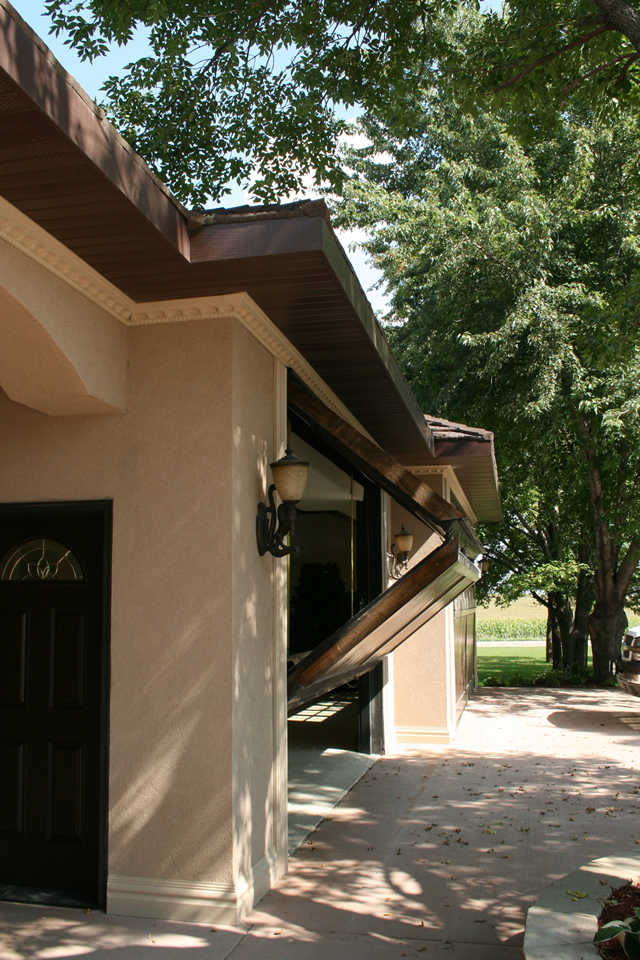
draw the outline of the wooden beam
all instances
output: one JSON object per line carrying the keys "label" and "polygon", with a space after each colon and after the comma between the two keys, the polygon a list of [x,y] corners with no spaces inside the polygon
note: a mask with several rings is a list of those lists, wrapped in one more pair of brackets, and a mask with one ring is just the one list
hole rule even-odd
{"label": "wooden beam", "polygon": [[369,671],[389,653],[479,578],[479,571],[460,551],[457,538],[445,542],[294,666],[288,675],[288,708],[291,713],[302,705]]}
{"label": "wooden beam", "polygon": [[304,419],[311,422],[318,434],[413,515],[444,537],[451,522],[463,519],[463,514],[379,447],[343,420],[296,380],[290,376],[288,387],[288,403],[292,410]]}

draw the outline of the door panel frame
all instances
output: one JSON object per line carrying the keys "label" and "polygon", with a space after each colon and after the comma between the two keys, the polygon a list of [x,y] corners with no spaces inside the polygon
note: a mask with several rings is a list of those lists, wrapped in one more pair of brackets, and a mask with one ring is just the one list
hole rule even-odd
{"label": "door panel frame", "polygon": [[0,504],[0,522],[5,518],[27,515],[37,524],[39,517],[55,516],[62,519],[66,517],[82,518],[89,515],[101,517],[102,523],[103,551],[103,571],[101,595],[101,683],[99,763],[100,767],[99,796],[98,904],[101,909],[106,909],[106,891],[108,867],[108,785],[109,761],[110,651],[111,574],[112,554],[113,502],[110,498],[104,500],[16,502]]}

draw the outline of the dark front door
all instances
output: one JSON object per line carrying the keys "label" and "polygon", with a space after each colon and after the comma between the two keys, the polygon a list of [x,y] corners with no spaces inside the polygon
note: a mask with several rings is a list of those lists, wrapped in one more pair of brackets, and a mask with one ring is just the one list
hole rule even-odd
{"label": "dark front door", "polygon": [[104,713],[105,631],[104,623],[106,506],[75,504],[56,507],[0,507],[0,785],[0,897],[29,900],[29,891],[57,902],[76,901],[96,904],[102,900],[100,879],[105,761]]}

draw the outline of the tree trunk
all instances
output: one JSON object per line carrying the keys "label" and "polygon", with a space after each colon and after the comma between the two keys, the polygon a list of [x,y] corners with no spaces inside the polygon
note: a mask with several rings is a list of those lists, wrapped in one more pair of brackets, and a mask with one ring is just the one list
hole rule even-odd
{"label": "tree trunk", "polygon": [[562,670],[562,638],[560,620],[558,614],[558,600],[557,602],[558,593],[554,591],[548,594],[550,604],[549,608],[551,617],[552,653],[552,661],[553,669],[558,670]]}
{"label": "tree trunk", "polygon": [[551,663],[553,662],[553,615],[551,602],[549,602],[547,609],[546,641],[546,662]]}
{"label": "tree trunk", "polygon": [[[611,674],[612,663],[619,657],[620,644],[628,623],[624,609],[625,601],[630,582],[640,559],[640,540],[632,539],[626,548],[624,557],[620,557],[620,538],[616,526],[616,517],[610,515],[592,445],[590,424],[583,420],[578,420],[578,431],[584,444],[583,452],[589,469],[590,498],[594,519],[594,537],[595,555],[594,587],[596,600],[593,611],[587,620],[587,627],[591,641],[595,683],[603,683]],[[626,493],[623,474],[617,496],[617,503],[624,506]],[[640,21],[640,12],[636,12]]]}
{"label": "tree trunk", "polygon": [[560,631],[562,655],[562,667],[564,668],[572,666],[574,659],[573,633],[573,613],[568,598],[562,592],[556,592],[556,614]]}
{"label": "tree trunk", "polygon": [[574,660],[581,668],[587,669],[588,639],[587,621],[593,607],[595,596],[593,581],[593,575],[589,572],[581,571],[578,578],[573,628],[573,652]]}
{"label": "tree trunk", "polygon": [[612,664],[618,657],[620,653],[620,647],[628,622],[624,608],[624,604],[607,604],[597,599],[592,613],[588,619],[587,624],[592,646],[594,677],[595,683],[603,683],[611,674]]}
{"label": "tree trunk", "polygon": [[632,44],[640,52],[640,11],[625,0],[595,0],[595,4],[601,13],[605,22],[615,30],[623,34]]}

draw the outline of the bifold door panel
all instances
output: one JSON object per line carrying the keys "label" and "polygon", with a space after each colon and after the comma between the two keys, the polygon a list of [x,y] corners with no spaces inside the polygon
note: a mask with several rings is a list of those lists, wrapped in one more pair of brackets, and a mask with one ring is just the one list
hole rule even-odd
{"label": "bifold door panel", "polygon": [[479,570],[461,553],[458,539],[454,538],[441,545],[294,666],[288,675],[288,708],[291,713],[306,703],[369,671],[400,644],[479,578]]}

